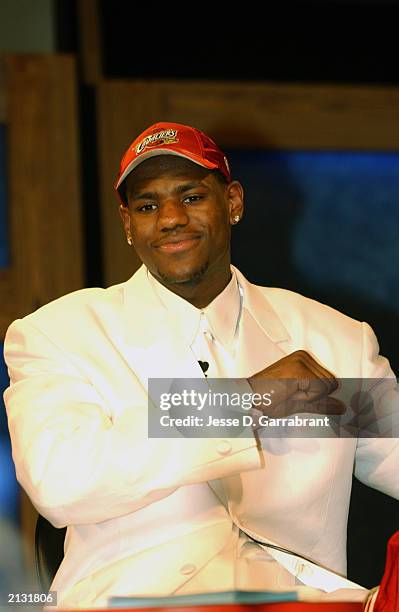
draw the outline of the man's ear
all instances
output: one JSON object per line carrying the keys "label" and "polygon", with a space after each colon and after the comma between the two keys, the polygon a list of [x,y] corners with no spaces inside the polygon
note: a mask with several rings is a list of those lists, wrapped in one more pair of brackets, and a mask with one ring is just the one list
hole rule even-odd
{"label": "man's ear", "polygon": [[125,232],[126,236],[130,233],[130,212],[128,207],[121,204],[120,203],[119,209],[119,213],[121,217]]}
{"label": "man's ear", "polygon": [[230,224],[236,224],[242,218],[244,209],[244,191],[242,185],[237,181],[232,181],[227,187],[227,196],[229,208],[230,220]]}

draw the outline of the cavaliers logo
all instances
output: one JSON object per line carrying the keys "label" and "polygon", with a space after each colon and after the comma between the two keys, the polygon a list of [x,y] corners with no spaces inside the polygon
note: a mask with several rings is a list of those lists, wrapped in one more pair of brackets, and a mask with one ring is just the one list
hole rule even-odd
{"label": "cavaliers logo", "polygon": [[163,130],[147,136],[135,147],[136,155],[138,155],[143,152],[147,148],[163,145],[167,145],[178,142],[177,134],[177,130],[169,129],[167,130]]}

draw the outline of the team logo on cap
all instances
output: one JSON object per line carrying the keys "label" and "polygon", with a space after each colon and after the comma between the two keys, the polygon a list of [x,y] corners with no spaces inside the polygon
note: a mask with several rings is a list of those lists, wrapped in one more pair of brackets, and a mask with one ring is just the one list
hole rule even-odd
{"label": "team logo on cap", "polygon": [[149,148],[161,145],[167,145],[178,142],[177,134],[177,130],[167,129],[168,130],[163,130],[147,136],[135,147],[136,154],[138,155],[143,152],[147,148]]}

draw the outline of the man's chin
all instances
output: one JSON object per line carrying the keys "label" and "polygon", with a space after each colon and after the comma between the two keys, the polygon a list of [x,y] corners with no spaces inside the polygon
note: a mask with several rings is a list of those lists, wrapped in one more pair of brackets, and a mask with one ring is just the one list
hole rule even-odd
{"label": "man's chin", "polygon": [[202,267],[194,269],[189,270],[185,270],[170,272],[166,271],[158,270],[156,275],[163,284],[170,285],[185,284],[190,285],[190,284],[194,285],[201,281],[209,266],[207,261]]}

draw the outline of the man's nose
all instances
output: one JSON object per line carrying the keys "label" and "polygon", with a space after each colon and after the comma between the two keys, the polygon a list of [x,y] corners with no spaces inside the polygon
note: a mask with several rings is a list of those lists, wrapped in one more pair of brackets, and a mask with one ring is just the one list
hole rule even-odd
{"label": "man's nose", "polygon": [[187,208],[182,202],[171,198],[161,203],[159,211],[158,222],[160,230],[167,229],[172,229],[177,226],[183,226],[187,224],[189,220],[187,212]]}

